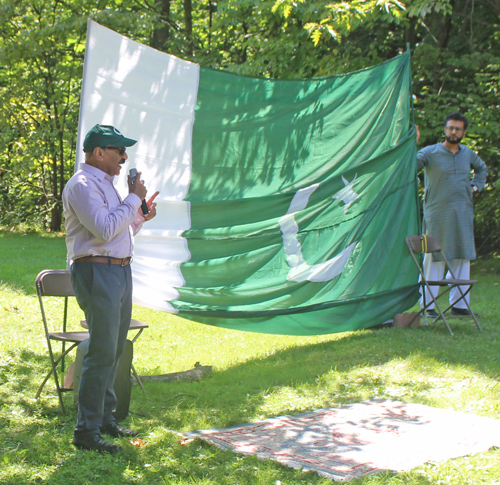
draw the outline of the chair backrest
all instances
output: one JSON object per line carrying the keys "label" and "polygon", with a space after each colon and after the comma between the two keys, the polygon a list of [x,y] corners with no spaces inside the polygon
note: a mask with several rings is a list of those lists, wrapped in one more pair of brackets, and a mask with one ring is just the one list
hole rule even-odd
{"label": "chair backrest", "polygon": [[[65,356],[84,339],[88,338],[88,332],[67,332],[68,314],[68,301],[70,297],[74,297],[74,293],[71,282],[70,270],[43,270],[36,276],[36,287],[51,363],[51,370],[47,375],[38,390],[36,397],[37,399],[50,376],[52,374],[54,378],[61,408],[64,414],[64,405],[61,392],[61,387],[58,375],[59,372],[64,373],[65,369]],[[60,307],[58,303],[55,307],[55,311],[46,312],[44,302],[53,299],[52,297],[60,297],[54,299],[64,299],[63,314],[59,315]],[[59,355],[56,360],[51,341],[57,341],[60,345],[60,353],[57,351]],[[52,332],[49,328],[49,323],[56,327]],[[54,305],[50,304],[51,310],[54,310]],[[60,364],[60,371],[56,369]],[[62,315],[62,326],[60,319]]]}
{"label": "chair backrest", "polygon": [[72,288],[70,272],[69,270],[42,270],[37,276],[36,281],[37,291],[40,296],[54,296],[69,297],[74,296],[73,288]]}
{"label": "chair backrest", "polygon": [[36,276],[36,285],[41,312],[47,338],[49,340],[49,323],[46,317],[43,300],[44,296],[64,297],[64,310],[62,324],[62,331],[66,332],[67,327],[68,305],[68,297],[73,297],[74,293],[71,282],[70,270],[43,270]]}
{"label": "chair backrest", "polygon": [[442,251],[438,240],[432,236],[426,235],[414,235],[412,236],[407,236],[406,243],[409,249],[413,253],[430,253]]}

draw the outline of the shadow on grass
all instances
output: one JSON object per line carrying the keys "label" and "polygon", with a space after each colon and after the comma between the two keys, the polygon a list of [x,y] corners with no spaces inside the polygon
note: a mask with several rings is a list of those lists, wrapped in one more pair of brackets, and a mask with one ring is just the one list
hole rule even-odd
{"label": "shadow on grass", "polygon": [[[424,370],[425,366],[471,370],[496,379],[500,374],[500,364],[497,359],[500,334],[496,328],[498,279],[493,276],[482,278],[482,273],[493,274],[489,261],[476,263],[481,285],[473,296],[475,303],[484,302],[485,312],[480,307],[484,332],[480,332],[467,320],[452,320],[451,325],[456,337],[451,337],[442,323],[429,328],[368,330],[346,334],[337,340],[280,350],[266,357],[250,359],[225,370],[216,371],[201,381],[172,383],[146,382],[146,394],[134,386],[130,417],[126,422],[139,429],[148,442],[145,447],[137,448],[125,444],[124,453],[116,457],[74,450],[70,444],[77,413],[71,405],[71,393],[65,396],[67,415],[61,414],[55,394],[53,381],[49,381],[40,400],[34,401],[35,392],[50,364],[48,355],[23,349],[0,356],[0,468],[9,466],[13,471],[6,482],[13,485],[43,482],[56,485],[96,483],[176,483],[180,480],[223,484],[246,483],[299,483],[325,484],[330,482],[314,474],[295,471],[274,462],[264,463],[253,457],[243,457],[198,441],[186,446],[177,444],[178,438],[165,430],[183,431],[235,425],[275,416],[272,399],[289,399],[289,403],[279,402],[279,414],[296,414],[320,407],[335,407],[375,397],[384,397],[387,382],[382,367],[404,363],[403,370],[433,374],[434,370]],[[41,269],[65,267],[64,239],[60,237],[41,237],[37,235],[10,236],[0,233],[2,248],[9,257],[8,263],[0,261],[0,282],[33,295],[35,276]],[[406,379],[399,384],[407,401],[430,404],[425,395],[432,385],[425,381]],[[413,472],[407,483],[426,485],[434,482]],[[389,483],[393,474],[379,474],[377,483]],[[266,479],[256,479],[256,468],[267,470]],[[366,483],[368,478],[349,482],[354,485]],[[396,483],[402,483],[406,474],[398,474]],[[30,471],[37,468],[38,478]],[[496,263],[495,276],[500,273]],[[314,395],[323,391],[320,398]]]}
{"label": "shadow on grass", "polygon": [[50,483],[55,485],[99,483],[115,483],[105,479],[109,474],[119,477],[125,472],[128,463],[125,454],[119,458],[74,449],[71,444],[76,418],[76,410],[72,404],[72,392],[65,393],[66,414],[60,409],[53,377],[47,382],[40,399],[35,400],[35,393],[50,368],[49,356],[22,349],[18,351],[10,351],[2,355],[0,361],[0,460],[3,468],[0,472],[0,483],[7,483],[11,485],[25,485],[31,483]]}
{"label": "shadow on grass", "polygon": [[[307,390],[313,392],[324,379],[337,378],[329,387],[329,393],[324,398],[325,407],[335,407],[365,400],[366,394],[384,387],[383,376],[365,376],[349,384],[341,380],[348,372],[381,366],[391,362],[415,357],[415,349],[398,348],[391,343],[391,332],[402,334],[403,331],[390,329],[379,332],[354,333],[340,340],[299,347],[280,351],[270,356],[251,360],[220,372],[216,372],[202,381],[190,383],[172,383],[146,382],[147,396],[135,391],[132,406],[146,413],[145,418],[152,429],[190,430],[204,428],[221,428],[253,421],[268,399],[272,399],[273,391],[286,389],[306,391],[301,397],[307,400]],[[410,340],[421,338],[435,342],[413,360],[411,365],[418,368],[421,361],[435,360],[442,363],[443,342],[450,342],[447,329],[414,329],[406,336]],[[404,384],[412,388],[415,397],[428,390],[430,385],[420,382],[411,382]],[[197,440],[187,447],[209,449],[220,458],[222,452]],[[297,414],[308,410],[291,406],[288,410],[281,402],[280,414]],[[433,483],[423,475],[416,476],[413,472],[410,483],[419,484]],[[366,483],[368,477],[350,483]],[[274,415],[268,412],[261,419]],[[291,367],[295,370],[294,375],[289,372]],[[232,455],[234,461],[239,455]],[[417,401],[425,403],[425,398]],[[394,474],[385,474],[388,478]]]}
{"label": "shadow on grass", "polygon": [[[131,405],[131,416],[125,421],[141,431],[148,444],[143,449],[124,444],[124,451],[118,458],[75,450],[70,446],[76,415],[69,396],[64,397],[68,413],[63,416],[59,410],[57,398],[34,401],[34,395],[43,375],[49,368],[49,356],[26,350],[14,351],[2,356],[0,371],[0,442],[0,459],[9,460],[23,470],[9,479],[12,485],[32,483],[28,464],[33,463],[47,467],[44,482],[54,484],[82,484],[116,477],[115,483],[127,483],[130,466],[142,467],[140,477],[135,473],[133,483],[174,483],[178,480],[223,484],[242,483],[268,483],[305,480],[312,484],[329,483],[317,475],[295,471],[274,462],[263,464],[254,457],[243,457],[197,441],[185,447],[177,443],[178,437],[165,430],[184,431],[229,426],[274,416],[273,399],[279,399],[279,414],[296,414],[320,407],[335,407],[376,397],[383,397],[387,384],[382,367],[392,363],[396,366],[403,364],[402,372],[427,372],[423,366],[466,368],[493,377],[500,375],[500,363],[491,360],[499,334],[495,329],[480,333],[469,321],[458,320],[452,324],[457,336],[451,338],[443,324],[428,328],[368,330],[348,334],[337,340],[289,348],[265,357],[251,359],[225,370],[217,371],[197,382],[145,382],[146,394],[135,385]],[[425,395],[432,385],[424,381],[403,379],[400,385],[412,399],[402,399],[429,405]],[[276,477],[273,482],[256,481],[255,470],[264,467]],[[424,485],[432,482],[425,477],[411,473],[411,483]],[[53,381],[49,381],[43,395],[55,394]],[[350,482],[356,484],[366,483],[368,478]],[[432,376],[436,371],[430,367],[429,372]],[[289,394],[290,403],[283,403]],[[54,456],[58,456],[58,462],[53,464]],[[164,481],[158,481],[160,471]]]}
{"label": "shadow on grass", "polygon": [[41,372],[49,371],[50,367],[50,362],[48,354],[46,355],[37,354],[30,350],[26,349],[21,349],[17,351],[11,350],[2,355],[0,361],[0,385],[0,389],[5,389],[8,387],[12,393],[16,394],[18,398],[24,400],[23,403],[27,405],[29,402],[29,396],[25,394],[26,389],[31,388],[34,384],[35,377]]}
{"label": "shadow on grass", "polygon": [[[469,323],[462,321],[454,324],[457,335],[451,338],[444,326],[406,330],[390,329],[353,333],[339,340],[297,347],[279,351],[267,357],[250,360],[223,371],[216,371],[210,376],[198,382],[182,383],[146,382],[148,401],[144,402],[142,393],[134,393],[133,407],[149,416],[156,416],[158,424],[165,419],[164,425],[177,429],[181,426],[189,426],[185,419],[181,419],[170,411],[173,406],[177,412],[191,415],[192,425],[203,424],[196,416],[199,410],[211,427],[225,427],[246,422],[257,415],[262,407],[267,404],[276,390],[290,390],[292,404],[288,408],[281,403],[282,412],[294,414],[310,409],[293,405],[294,398],[307,401],[308,395],[319,389],[327,389],[321,399],[323,407],[333,407],[381,396],[386,384],[382,370],[375,369],[392,362],[396,365],[404,361],[405,369],[417,372],[425,371],[425,366],[468,368],[494,378],[500,374],[500,364],[489,359],[488,355],[494,355],[495,340],[490,332],[480,332]],[[430,404],[422,394],[431,387],[429,383],[412,380],[404,381],[404,374],[402,379],[409,395],[422,404]],[[357,375],[355,381],[345,378],[350,372]],[[363,369],[370,369],[369,373],[363,373]],[[431,376],[436,371],[429,369]],[[225,413],[219,412],[222,406]]]}

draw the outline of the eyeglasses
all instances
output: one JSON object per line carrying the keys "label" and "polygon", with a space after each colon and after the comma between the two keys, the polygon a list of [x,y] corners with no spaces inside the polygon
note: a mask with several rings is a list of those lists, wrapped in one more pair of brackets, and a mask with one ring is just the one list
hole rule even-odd
{"label": "eyeglasses", "polygon": [[106,149],[110,149],[117,150],[120,156],[124,155],[126,151],[126,147],[113,146],[109,145],[101,148]]}
{"label": "eyeglasses", "polygon": [[447,126],[444,128],[446,132],[452,133],[454,131],[458,134],[460,134],[464,132],[465,131],[464,128],[452,126]]}

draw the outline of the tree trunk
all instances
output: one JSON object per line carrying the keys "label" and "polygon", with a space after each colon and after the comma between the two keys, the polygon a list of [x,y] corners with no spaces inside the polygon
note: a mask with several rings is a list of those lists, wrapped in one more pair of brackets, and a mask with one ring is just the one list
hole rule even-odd
{"label": "tree trunk", "polygon": [[187,46],[186,53],[188,57],[192,57],[194,49],[193,46],[193,42],[192,9],[192,0],[184,0],[184,14],[185,20],[186,42]]}
{"label": "tree trunk", "polygon": [[210,48],[211,42],[211,37],[212,25],[213,15],[212,4],[212,0],[209,0],[208,3],[209,17],[209,21],[208,40],[208,45]]}
{"label": "tree trunk", "polygon": [[57,202],[52,209],[51,214],[51,218],[50,231],[53,232],[57,232],[61,230],[62,224],[62,210],[61,203],[62,202],[58,201]]}
{"label": "tree trunk", "polygon": [[416,38],[415,29],[417,20],[416,17],[413,17],[409,19],[409,25],[404,30],[404,42],[410,46],[410,50],[413,52],[415,48],[416,44]]}
{"label": "tree trunk", "polygon": [[[436,93],[440,93],[443,88],[446,73],[443,67],[443,56],[446,55],[446,51],[452,27],[452,15],[443,15],[439,13],[440,18],[436,23],[439,33],[437,37],[438,43],[439,57],[434,67],[433,80],[433,88]],[[454,7],[454,0],[449,3]]]}
{"label": "tree trunk", "polygon": [[155,4],[155,8],[159,15],[161,23],[154,29],[151,43],[151,47],[160,50],[165,50],[169,37],[170,6],[172,0],[157,0]]}
{"label": "tree trunk", "polygon": [[[56,145],[49,141],[49,152],[52,156],[50,180],[51,181],[50,188],[51,194],[46,194],[48,203],[52,205],[51,213],[50,232],[56,232],[61,230],[62,219],[61,198],[62,187],[59,186],[59,166],[56,154],[57,150]],[[62,159],[60,163],[62,166]]]}

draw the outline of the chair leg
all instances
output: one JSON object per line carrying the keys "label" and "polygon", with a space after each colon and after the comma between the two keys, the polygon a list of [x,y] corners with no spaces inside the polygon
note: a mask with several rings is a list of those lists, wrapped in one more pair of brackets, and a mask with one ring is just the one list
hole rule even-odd
{"label": "chair leg", "polygon": [[[424,323],[427,327],[429,325],[428,321],[427,308],[431,303],[430,303],[421,309],[421,312],[423,312],[424,319]],[[436,316],[433,320],[433,323],[436,319]]]}
{"label": "chair leg", "polygon": [[[445,317],[444,316],[444,312],[442,312],[437,301],[437,300],[450,291],[449,286],[446,291],[442,293],[440,293],[435,297],[427,281],[424,281],[424,285],[425,287],[423,290],[425,295],[425,288],[427,288],[429,293],[432,297],[432,301],[428,303],[426,307],[424,307],[425,321],[426,326],[427,324],[427,306],[431,304],[433,301],[440,315],[434,319],[432,323],[434,323],[441,318],[444,322],[449,331],[452,336],[454,335]],[[447,311],[449,307],[444,311]],[[424,301],[425,303],[425,298]]]}
{"label": "chair leg", "polygon": [[[142,381],[137,373],[132,363],[131,365],[132,371],[136,380],[140,386],[143,392],[145,392],[145,389],[143,385]],[[140,329],[131,341],[134,344],[143,331],[145,329]]]}
{"label": "chair leg", "polygon": [[439,319],[440,318],[442,318],[452,337],[454,335],[447,321],[436,300],[435,301],[435,307],[437,308],[440,315],[441,316],[437,317],[435,321]]}
{"label": "chair leg", "polygon": [[58,394],[59,402],[63,416],[65,413],[65,409],[63,401],[62,393],[61,386],[60,388],[58,377],[56,372],[55,377],[57,390]]}
{"label": "chair leg", "polygon": [[35,399],[38,399],[40,396],[43,389],[45,385],[49,379],[53,372],[52,368],[47,375],[45,377],[43,381],[39,387],[35,396]]}
{"label": "chair leg", "polygon": [[58,376],[57,371],[57,366],[61,360],[79,343],[74,343],[60,355],[56,361],[53,360],[53,355],[50,349],[49,353],[51,356],[51,368],[38,389],[36,394],[35,399],[39,398],[44,387],[51,375],[54,375],[54,378],[58,395],[59,401],[61,408],[63,414],[65,414],[65,409],[62,396],[62,390],[60,385]]}
{"label": "chair leg", "polygon": [[133,364],[131,364],[131,368],[133,373],[136,380],[140,386],[143,392],[145,392],[145,389],[143,385],[142,381],[137,373],[135,368]]}
{"label": "chair leg", "polygon": [[65,409],[62,396],[62,391],[59,382],[58,375],[56,369],[57,364],[60,359],[58,359],[57,363],[53,361],[51,369],[40,386],[35,396],[35,399],[38,399],[46,383],[52,374],[54,374],[54,378],[60,406],[63,414],[65,414]]}
{"label": "chair leg", "polygon": [[477,328],[481,331],[482,331],[482,329],[479,324],[474,313],[473,313],[469,304],[465,298],[465,295],[469,292],[471,288],[469,288],[469,289],[464,295],[463,299],[474,321]]}
{"label": "chair leg", "polygon": [[476,316],[475,316],[469,306],[469,311],[471,312],[473,320],[474,320],[475,324],[480,331],[482,331],[482,329],[479,324],[476,318]]}
{"label": "chair leg", "polygon": [[476,318],[476,317],[472,311],[470,306],[465,296],[470,292],[472,288],[471,285],[463,294],[459,285],[457,285],[458,288],[461,295],[460,299],[454,302],[455,305],[458,301],[459,301],[463,300],[467,307],[467,308],[471,315],[475,323],[475,324],[480,331],[482,331],[482,329],[479,324]]}
{"label": "chair leg", "polygon": [[141,328],[132,339],[131,338],[132,343],[136,343],[135,342],[139,337],[143,331],[145,329]]}
{"label": "chair leg", "polygon": [[466,305],[468,310],[469,311],[472,318],[475,324],[479,331],[482,331],[482,329],[477,320],[475,315],[472,311],[469,304],[468,305],[466,301]]}

